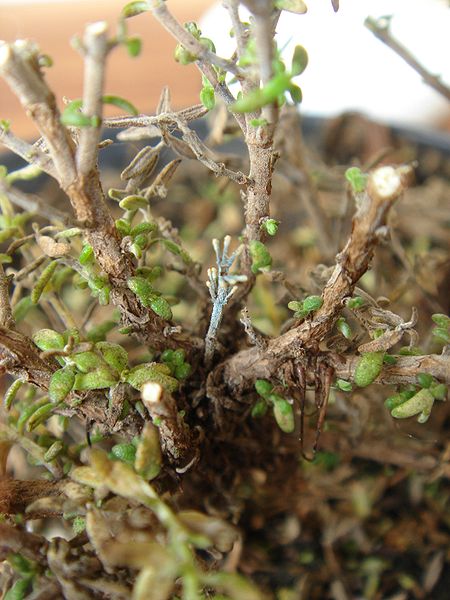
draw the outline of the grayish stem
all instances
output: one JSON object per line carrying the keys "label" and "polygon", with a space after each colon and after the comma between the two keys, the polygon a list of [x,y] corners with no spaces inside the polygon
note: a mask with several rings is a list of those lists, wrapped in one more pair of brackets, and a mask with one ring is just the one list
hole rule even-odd
{"label": "grayish stem", "polygon": [[104,85],[105,69],[105,63],[108,50],[107,23],[103,21],[86,26],[84,41],[85,52],[83,98],[83,113],[90,117],[98,117],[98,125],[94,127],[84,127],[80,129],[79,145],[76,156],[78,174],[82,177],[87,175],[91,170],[96,168],[96,163],[101,131],[101,119],[103,108],[102,97]]}

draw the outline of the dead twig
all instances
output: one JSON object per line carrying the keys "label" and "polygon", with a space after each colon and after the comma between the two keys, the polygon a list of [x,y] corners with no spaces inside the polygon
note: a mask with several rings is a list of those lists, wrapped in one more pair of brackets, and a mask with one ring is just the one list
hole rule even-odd
{"label": "dead twig", "polygon": [[410,51],[393,37],[389,29],[389,19],[385,17],[378,19],[372,17],[368,17],[365,22],[365,26],[381,41],[390,48],[421,76],[425,83],[434,89],[448,100],[450,101],[450,88],[441,82],[440,77],[432,74],[412,55]]}

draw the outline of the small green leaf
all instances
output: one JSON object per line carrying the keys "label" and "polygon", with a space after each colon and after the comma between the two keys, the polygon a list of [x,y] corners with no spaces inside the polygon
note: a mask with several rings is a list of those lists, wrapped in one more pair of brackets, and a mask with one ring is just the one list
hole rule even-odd
{"label": "small green leaf", "polygon": [[137,195],[129,195],[122,199],[119,203],[120,208],[124,210],[135,210],[144,208],[148,208],[149,202],[145,197]]}
{"label": "small green leaf", "polygon": [[153,287],[147,279],[143,277],[139,276],[132,276],[127,281],[127,285],[130,290],[136,295],[143,306],[150,307],[151,300],[154,298],[154,291]]}
{"label": "small green leaf", "polygon": [[162,462],[162,456],[158,428],[151,423],[147,423],[144,427],[139,441],[136,448],[136,455],[134,465],[136,472],[140,474],[146,481],[154,479],[160,473]]}
{"label": "small green leaf", "polygon": [[251,269],[254,274],[257,274],[262,269],[270,267],[272,263],[272,258],[268,250],[265,245],[261,242],[256,240],[252,240],[249,245],[250,255],[252,259],[252,265]]}
{"label": "small green leaf", "polygon": [[65,341],[63,336],[59,333],[51,329],[41,329],[33,335],[33,340],[36,345],[39,349],[43,351],[56,350],[62,350],[65,345]]}
{"label": "small green leaf", "polygon": [[429,389],[422,389],[411,398],[400,404],[391,410],[391,415],[395,418],[407,418],[419,414],[418,422],[422,423],[426,422],[431,412],[434,401],[434,398]]}
{"label": "small green leaf", "polygon": [[174,378],[170,376],[170,369],[165,365],[154,363],[145,363],[147,364],[135,366],[127,375],[126,382],[139,391],[146,382],[154,382],[158,383],[169,392],[174,392],[178,389],[179,385],[178,381]]}
{"label": "small green leaf", "polygon": [[351,392],[352,390],[352,386],[351,382],[341,379],[337,379],[335,384],[338,389],[345,392]]}
{"label": "small green leaf", "polygon": [[4,600],[24,600],[30,588],[33,580],[29,577],[21,579],[17,580],[4,596]]}
{"label": "small green leaf", "polygon": [[430,391],[434,398],[438,400],[444,400],[447,394],[447,387],[445,384],[441,383],[440,384],[436,384],[431,387]]}
{"label": "small green leaf", "polygon": [[31,432],[38,426],[49,418],[52,414],[55,407],[54,403],[50,402],[39,407],[30,417],[27,422],[27,431]]}
{"label": "small green leaf", "polygon": [[384,401],[384,405],[387,409],[391,411],[398,406],[402,404],[407,400],[414,395],[414,391],[410,394],[406,392],[401,392],[389,397]]}
{"label": "small green leaf", "polygon": [[118,377],[108,368],[104,367],[84,374],[80,373],[76,375],[75,380],[74,389],[78,391],[109,388],[115,385],[118,381]]}
{"label": "small green leaf", "polygon": [[215,105],[215,96],[214,89],[211,87],[203,87],[201,91],[200,92],[200,100],[203,105],[209,110],[213,109]]}
{"label": "small green leaf", "polygon": [[124,219],[119,219],[115,221],[115,226],[118,231],[122,237],[123,237],[130,234],[131,230],[131,226],[129,222]]}
{"label": "small green leaf", "polygon": [[287,400],[277,395],[272,395],[275,396],[272,401],[273,403],[273,411],[275,419],[278,425],[283,432],[288,433],[292,433],[295,428],[295,421],[294,416],[293,409],[291,405]]}
{"label": "small green leaf", "polygon": [[58,455],[62,452],[64,448],[64,444],[59,439],[52,444],[51,445],[46,452],[45,451],[44,458],[45,462],[50,462],[56,459]]}
{"label": "small green leaf", "polygon": [[78,535],[84,532],[86,527],[86,519],[80,516],[76,516],[73,521],[72,524],[72,528],[75,535]]}
{"label": "small green leaf", "polygon": [[259,398],[256,402],[252,408],[251,412],[251,416],[254,418],[258,418],[262,417],[267,413],[268,405],[265,399],[263,398]]}
{"label": "small green leaf", "polygon": [[267,397],[273,390],[273,386],[270,382],[266,380],[259,379],[255,381],[255,388],[258,394],[263,397]]}
{"label": "small green leaf", "polygon": [[230,110],[234,112],[242,113],[253,112],[267,105],[275,102],[279,100],[280,95],[284,95],[284,92],[288,90],[291,85],[291,75],[287,73],[282,72],[275,75],[263,88],[254,90],[238,99],[235,103],[231,105]]}
{"label": "small green leaf", "polygon": [[122,461],[130,465],[130,466],[134,466],[136,455],[136,446],[132,443],[124,443],[115,445],[111,449],[111,453],[113,457]]}
{"label": "small green leaf", "polygon": [[445,344],[450,344],[450,332],[447,326],[447,328],[435,327],[432,331],[433,336],[439,340],[441,342]]}
{"label": "small green leaf", "polygon": [[196,61],[198,57],[190,52],[181,44],[177,44],[174,53],[174,57],[175,61],[184,66],[192,63]]}
{"label": "small green leaf", "polygon": [[450,324],[450,317],[444,314],[440,313],[435,313],[437,314],[433,314],[431,318],[432,318],[433,322],[440,327],[445,328],[449,326]]}
{"label": "small green leaf", "polygon": [[308,62],[308,56],[307,52],[303,46],[297,45],[294,50],[291,66],[291,72],[293,76],[297,76],[301,74],[306,69]]}
{"label": "small green leaf", "polygon": [[11,123],[9,120],[4,119],[0,119],[0,129],[1,129],[6,133],[8,133],[10,129]]}
{"label": "small green leaf", "polygon": [[336,321],[336,326],[338,330],[346,339],[351,339],[352,336],[352,332],[350,327],[345,318],[341,317]]}
{"label": "small green leaf", "polygon": [[18,323],[22,321],[26,316],[31,308],[35,306],[32,301],[31,296],[26,296],[21,298],[14,307],[13,312],[14,320]]}
{"label": "small green leaf", "polygon": [[146,222],[142,222],[137,225],[130,230],[129,233],[133,238],[139,235],[152,233],[158,229],[157,225],[154,223]]}
{"label": "small green leaf", "polygon": [[132,103],[125,99],[121,97],[113,95],[104,95],[102,99],[103,104],[113,105],[130,114],[134,116],[138,115],[140,113],[137,109]]}
{"label": "small green leaf", "polygon": [[122,9],[122,15],[125,19],[133,17],[150,10],[150,3],[147,1],[135,0],[125,5]]}
{"label": "small green leaf", "polygon": [[83,247],[81,252],[79,256],[79,260],[80,264],[84,265],[88,265],[93,263],[95,261],[94,252],[92,246],[86,243]]}
{"label": "small green leaf", "polygon": [[279,221],[278,221],[274,219],[266,219],[268,220],[264,221],[262,226],[269,235],[273,236],[277,233],[279,225]]}
{"label": "small green leaf", "polygon": [[303,14],[307,12],[307,6],[303,0],[274,0],[274,4],[276,8],[297,14]]}
{"label": "small green leaf", "polygon": [[430,388],[434,381],[433,377],[429,374],[427,373],[419,373],[417,377],[418,384],[423,388]]}
{"label": "small green leaf", "polygon": [[352,168],[347,169],[345,173],[345,177],[350,184],[354,193],[361,193],[365,190],[367,182],[367,177],[359,168],[355,167],[350,167]]}
{"label": "small green leaf", "polygon": [[71,355],[71,359],[79,371],[83,373],[86,373],[102,366],[105,366],[102,360],[94,351],[86,351]]}
{"label": "small green leaf", "polygon": [[78,111],[68,110],[67,106],[61,115],[60,121],[63,125],[68,126],[81,128],[84,127],[90,127],[93,125],[91,117],[88,116]]}
{"label": "small green leaf", "polygon": [[169,304],[166,299],[161,296],[159,297],[155,297],[151,299],[149,305],[152,310],[159,316],[165,320],[169,321],[172,320],[173,315]]}
{"label": "small green leaf", "polygon": [[323,304],[323,300],[320,296],[314,295],[312,295],[305,298],[302,303],[302,309],[308,314],[319,309]]}
{"label": "small green leaf", "polygon": [[355,384],[359,387],[364,387],[372,383],[378,376],[381,372],[383,364],[384,352],[370,352],[362,355],[355,369],[354,380]]}
{"label": "small green leaf", "polygon": [[45,288],[50,281],[58,265],[58,261],[52,261],[42,272],[40,276],[32,290],[31,295],[31,300],[33,304],[37,304]]}
{"label": "small green leaf", "polygon": [[4,395],[3,403],[6,410],[9,410],[19,390],[22,386],[24,382],[20,379],[16,379],[10,386],[6,391]]}
{"label": "small green leaf", "polygon": [[188,363],[183,363],[183,364],[176,366],[174,371],[174,375],[176,379],[181,380],[186,379],[190,374],[192,370],[191,365]]}
{"label": "small green leaf", "polygon": [[58,403],[63,402],[73,388],[75,380],[75,372],[73,368],[69,366],[66,366],[56,371],[51,377],[48,392],[50,399],[53,403]]}
{"label": "small green leaf", "polygon": [[140,55],[142,48],[142,42],[141,38],[137,37],[129,37],[125,42],[125,43],[129,56],[134,57],[136,57]]}
{"label": "small green leaf", "polygon": [[124,348],[118,344],[107,342],[100,341],[96,345],[96,349],[102,354],[103,358],[107,364],[120,374],[124,369],[128,367],[128,354]]}
{"label": "small green leaf", "polygon": [[297,85],[293,84],[292,83],[288,90],[291,97],[292,102],[296,104],[300,104],[302,101],[303,97],[301,88]]}

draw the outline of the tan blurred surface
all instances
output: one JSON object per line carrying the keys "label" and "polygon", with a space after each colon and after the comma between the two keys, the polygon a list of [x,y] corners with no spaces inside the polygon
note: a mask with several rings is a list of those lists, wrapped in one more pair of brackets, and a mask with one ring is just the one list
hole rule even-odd
{"label": "tan blurred surface", "polygon": [[[86,23],[98,20],[106,20],[110,25],[110,32],[114,33],[119,14],[127,0],[78,0],[60,4],[0,5],[0,40],[12,41],[19,38],[31,38],[38,42],[43,53],[50,55],[54,61],[53,67],[47,70],[46,76],[59,102],[64,95],[72,99],[81,97],[83,66],[81,56],[70,46],[70,40],[73,36],[82,34]],[[198,102],[198,93],[201,81],[197,70],[194,66],[182,67],[172,59],[175,43],[148,12],[129,20],[129,32],[139,34],[143,41],[143,50],[139,57],[130,59],[124,47],[116,48],[111,54],[107,70],[106,93],[122,96],[134,103],[140,111],[154,111],[162,86],[167,84],[171,88],[173,105],[179,107]],[[37,135],[35,128],[5,84],[0,79],[0,118],[10,120],[15,134],[31,139]],[[213,4],[213,0],[170,0],[169,7],[181,22],[199,19],[202,13]]]}

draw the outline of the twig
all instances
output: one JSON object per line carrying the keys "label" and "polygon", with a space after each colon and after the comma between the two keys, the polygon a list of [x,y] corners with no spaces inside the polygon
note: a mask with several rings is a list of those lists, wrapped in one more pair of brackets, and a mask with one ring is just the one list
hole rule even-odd
{"label": "twig", "polygon": [[12,132],[1,128],[0,133],[0,143],[1,143],[15,154],[21,157],[26,161],[37,166],[52,177],[56,177],[56,172],[51,158],[41,150],[35,146],[28,143],[15,136]]}
{"label": "twig", "polygon": [[38,49],[36,45],[29,41],[20,40],[12,44],[3,43],[0,47],[0,73],[13,91],[36,124],[48,148],[60,182],[65,190],[74,180],[76,175],[73,146],[67,131],[60,122],[55,97],[45,82],[38,65]]}
{"label": "twig", "polygon": [[9,329],[14,328],[14,321],[11,308],[9,296],[9,280],[4,271],[2,263],[0,265],[0,325]]}
{"label": "twig", "polygon": [[76,156],[77,171],[79,176],[84,177],[92,170],[96,168],[96,163],[101,131],[101,118],[103,110],[102,98],[105,74],[105,63],[108,52],[107,22],[101,21],[87,25],[84,37],[84,60],[85,64],[84,73],[83,98],[83,114],[98,118],[98,124],[94,126],[81,128]]}
{"label": "twig", "polygon": [[416,59],[407,48],[397,41],[392,35],[389,30],[389,19],[383,18],[377,20],[372,17],[368,17],[365,22],[365,26],[381,41],[390,48],[418,73],[427,84],[450,101],[450,88],[443,84],[439,76],[433,75],[420,63]]}
{"label": "twig", "polygon": [[201,44],[197,39],[178,22],[168,10],[164,1],[158,0],[153,0],[150,4],[150,9],[153,15],[163,27],[189,51],[195,56],[205,61],[237,76],[241,76],[242,74],[238,66],[232,61],[220,57]]}
{"label": "twig", "polygon": [[69,214],[63,212],[54,207],[47,204],[42,198],[35,194],[27,193],[13,187],[5,187],[0,182],[0,192],[5,193],[13,204],[28,212],[34,213],[47,219],[51,222],[58,221],[67,226],[71,226],[72,222]]}

